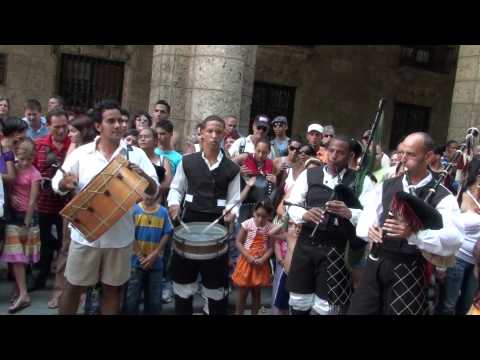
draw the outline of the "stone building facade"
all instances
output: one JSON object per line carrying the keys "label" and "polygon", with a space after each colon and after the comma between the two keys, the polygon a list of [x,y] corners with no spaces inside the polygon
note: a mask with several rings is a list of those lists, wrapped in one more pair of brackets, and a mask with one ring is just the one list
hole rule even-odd
{"label": "stone building facade", "polygon": [[[191,134],[197,123],[210,114],[240,116],[242,130],[246,134],[251,118],[252,101],[256,104],[258,86],[284,87],[291,90],[291,133],[303,136],[308,123],[334,124],[340,132],[356,136],[371,125],[379,99],[383,96],[387,101],[383,143],[388,147],[393,133],[404,126],[405,121],[426,113],[423,126],[438,141],[445,141],[449,136],[461,140],[467,126],[476,125],[480,103],[480,46],[450,46],[442,56],[446,58],[442,68],[427,68],[403,62],[405,46],[276,46],[254,45],[0,45],[0,55],[5,54],[4,81],[0,83],[0,95],[7,95],[11,100],[12,114],[21,115],[24,100],[31,97],[38,98],[44,105],[51,94],[61,92],[68,76],[75,92],[76,77],[89,77],[78,72],[66,75],[67,70],[62,66],[66,55],[74,56],[73,60],[80,62],[95,59],[105,61],[104,70],[119,63],[123,68],[118,93],[123,106],[133,112],[152,108],[157,99],[165,99],[173,105],[171,119],[183,135]],[[92,74],[90,83],[84,81],[90,92],[109,80]]]}

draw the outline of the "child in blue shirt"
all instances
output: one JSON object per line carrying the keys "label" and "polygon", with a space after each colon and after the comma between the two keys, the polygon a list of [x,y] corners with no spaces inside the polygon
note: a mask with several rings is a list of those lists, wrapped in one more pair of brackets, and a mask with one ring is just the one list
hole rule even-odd
{"label": "child in blue shirt", "polygon": [[169,218],[167,209],[159,204],[159,200],[157,196],[156,198],[147,198],[140,203],[135,205],[134,213],[135,231],[135,239],[133,244],[132,269],[132,274],[127,286],[124,305],[124,312],[128,314],[138,314],[142,291],[144,295],[144,314],[160,314],[162,305],[163,254],[165,246],[171,238],[173,231],[173,227]]}

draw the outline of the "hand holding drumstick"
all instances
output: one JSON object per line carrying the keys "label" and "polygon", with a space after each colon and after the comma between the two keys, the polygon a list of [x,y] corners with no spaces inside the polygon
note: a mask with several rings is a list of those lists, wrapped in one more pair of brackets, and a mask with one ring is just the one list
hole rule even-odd
{"label": "hand holding drumstick", "polygon": [[76,175],[69,173],[65,172],[63,169],[59,168],[62,172],[64,176],[62,180],[60,181],[59,186],[60,191],[65,192],[69,192],[77,189],[78,184],[78,180]]}

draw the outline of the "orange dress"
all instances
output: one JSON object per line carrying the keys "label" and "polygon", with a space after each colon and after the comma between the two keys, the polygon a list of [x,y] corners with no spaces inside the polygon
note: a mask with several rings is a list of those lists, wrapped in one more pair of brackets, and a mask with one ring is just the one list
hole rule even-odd
{"label": "orange dress", "polygon": [[[272,277],[268,260],[261,265],[249,264],[246,258],[242,255],[240,255],[234,272],[232,275],[233,282],[236,286],[249,288],[256,287],[266,287],[271,285]],[[252,242],[247,251],[248,251],[249,255],[256,257],[260,257],[264,255],[267,249],[267,242],[266,237],[262,232],[256,231]]]}

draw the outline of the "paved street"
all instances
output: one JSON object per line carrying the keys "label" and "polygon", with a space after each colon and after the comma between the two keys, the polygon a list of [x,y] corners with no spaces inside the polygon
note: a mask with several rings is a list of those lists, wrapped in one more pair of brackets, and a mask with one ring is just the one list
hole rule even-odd
{"label": "paved street", "polygon": [[[0,270],[0,315],[16,316],[27,315],[57,315],[57,310],[48,309],[47,305],[53,285],[53,278],[48,281],[48,290],[35,291],[30,294],[32,305],[19,313],[12,315],[8,315],[9,299],[14,283],[7,280],[4,266]],[[269,288],[262,291],[262,303],[264,307],[261,312],[262,314],[266,315],[270,314],[271,289]],[[195,313],[200,314],[204,303],[201,296],[197,295],[194,300]],[[173,302],[168,304],[164,304],[164,308],[163,313],[166,315],[174,315],[174,307]],[[235,289],[229,298],[230,309],[233,313],[236,295]],[[79,309],[82,314],[84,309]],[[246,314],[251,313],[247,309]]]}

